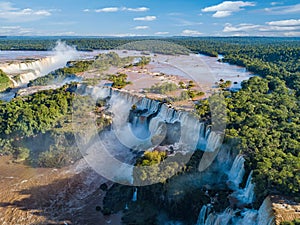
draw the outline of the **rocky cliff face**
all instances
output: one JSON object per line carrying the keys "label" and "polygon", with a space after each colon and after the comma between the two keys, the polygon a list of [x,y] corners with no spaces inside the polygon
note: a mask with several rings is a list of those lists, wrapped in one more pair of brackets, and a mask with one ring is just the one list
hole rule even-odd
{"label": "rocky cliff face", "polygon": [[280,196],[271,196],[270,199],[272,203],[272,208],[274,212],[275,216],[275,224],[278,225],[282,222],[285,221],[292,221],[300,218],[300,203],[298,203],[286,197]]}

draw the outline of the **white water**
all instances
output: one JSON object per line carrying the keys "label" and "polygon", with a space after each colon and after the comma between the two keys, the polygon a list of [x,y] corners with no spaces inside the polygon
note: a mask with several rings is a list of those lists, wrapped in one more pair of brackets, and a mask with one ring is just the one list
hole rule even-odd
{"label": "white water", "polygon": [[[196,225],[224,225],[228,224],[239,225],[263,225],[257,222],[259,214],[264,214],[266,210],[262,209],[260,213],[256,210],[243,208],[239,216],[235,214],[241,210],[234,210],[229,207],[224,212],[220,213],[210,213],[207,217],[207,206],[203,206],[200,212]],[[245,160],[242,155],[237,155],[234,161],[228,174],[229,187],[235,190],[230,196],[236,200],[239,206],[252,203],[254,199],[254,185],[251,180],[252,180],[252,170],[250,173],[247,180],[245,188],[239,188],[239,185],[242,181],[245,174],[244,164]],[[265,215],[260,217],[266,217]],[[264,225],[268,225],[264,223],[262,224]]]}
{"label": "white water", "polygon": [[251,171],[248,177],[245,188],[244,189],[240,189],[232,193],[231,196],[232,196],[238,199],[240,203],[248,204],[252,203],[254,199],[254,183],[252,183],[252,175],[253,171]]}
{"label": "white water", "polygon": [[[173,124],[176,122],[180,122],[180,139],[178,144],[187,152],[196,150],[200,142],[205,142],[205,148],[201,149],[202,151],[213,152],[220,147],[223,136],[213,131],[208,127],[204,135],[204,124],[191,114],[183,111],[178,111],[166,104],[163,104],[158,101],[135,95],[125,91],[111,90],[109,88],[93,87],[83,87],[80,94],[91,94],[94,99],[101,98],[111,97],[109,104],[110,104],[110,111],[114,114],[113,125],[113,129],[121,143],[130,149],[139,150],[145,150],[159,145],[166,138],[166,124]],[[134,116],[131,123],[127,122],[133,105],[139,110],[141,110],[142,114],[138,116]]]}
{"label": "white water", "polygon": [[200,211],[196,225],[205,225],[206,218],[207,218],[210,213],[211,209],[211,205],[209,204],[207,205],[203,205]]}
{"label": "white water", "polygon": [[235,190],[236,190],[239,188],[239,184],[241,183],[245,173],[244,164],[245,160],[242,155],[237,155],[228,174],[228,180],[234,185],[230,185],[231,188]]}
{"label": "white water", "polygon": [[75,48],[67,45],[63,42],[58,41],[50,56],[29,62],[13,63],[7,63],[0,65],[0,69],[7,73],[11,79],[14,84],[14,88],[28,84],[29,81],[45,75],[56,69],[60,68],[65,66],[68,61],[74,60],[78,57],[78,53]]}
{"label": "white water", "polygon": [[137,188],[135,188],[132,199],[133,202],[136,202],[137,200]]}

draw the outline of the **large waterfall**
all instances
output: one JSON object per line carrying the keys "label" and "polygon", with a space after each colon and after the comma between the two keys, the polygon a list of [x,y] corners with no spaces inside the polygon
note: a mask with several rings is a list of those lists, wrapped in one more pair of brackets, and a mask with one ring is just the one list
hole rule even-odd
{"label": "large waterfall", "polygon": [[[95,99],[99,98],[104,99],[109,97],[110,110],[114,116],[113,123],[113,129],[122,144],[131,149],[140,150],[145,150],[158,145],[165,141],[168,136],[174,136],[178,137],[177,144],[179,144],[185,152],[195,151],[197,149],[208,152],[213,152],[220,147],[222,140],[222,136],[208,127],[189,112],[177,110],[165,103],[155,100],[147,98],[143,95],[133,94],[127,91],[113,89],[102,87],[91,87],[82,85],[77,89],[80,94],[90,95]],[[168,129],[167,126],[173,126],[174,129]],[[174,128],[178,123],[179,125],[178,129]],[[167,132],[172,132],[172,135],[171,135]]]}
{"label": "large waterfall", "polygon": [[0,69],[7,73],[16,87],[22,86],[27,84],[30,80],[34,80],[38,77],[43,76],[54,70],[65,66],[68,61],[76,59],[78,54],[75,48],[69,46],[64,43],[59,41],[56,46],[53,50],[53,55],[41,59],[28,62],[12,63],[7,63],[0,65]]}

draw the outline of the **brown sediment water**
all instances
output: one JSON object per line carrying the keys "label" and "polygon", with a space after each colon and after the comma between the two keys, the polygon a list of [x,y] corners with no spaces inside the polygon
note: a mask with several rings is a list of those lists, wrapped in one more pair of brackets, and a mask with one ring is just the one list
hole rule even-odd
{"label": "brown sediment water", "polygon": [[[95,207],[98,206],[102,207],[102,202],[105,192],[99,189],[100,185],[107,181],[99,175],[95,173],[85,165],[80,171],[76,170],[78,164],[59,169],[43,168],[34,168],[21,164],[12,163],[10,157],[4,156],[0,156],[0,224],[17,224],[21,225],[36,224],[120,224],[122,213],[114,214],[110,216],[103,216],[101,212],[96,211]],[[108,183],[109,187],[112,184]]]}

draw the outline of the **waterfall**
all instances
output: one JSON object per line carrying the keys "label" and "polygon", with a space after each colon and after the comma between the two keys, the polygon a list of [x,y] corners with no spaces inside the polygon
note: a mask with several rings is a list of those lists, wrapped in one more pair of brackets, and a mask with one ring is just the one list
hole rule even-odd
{"label": "waterfall", "polygon": [[205,150],[207,152],[213,152],[218,148],[221,146],[222,142],[222,136],[217,133],[213,131],[209,131],[208,135],[207,142]]}
{"label": "waterfall", "polygon": [[125,146],[131,149],[138,150],[144,150],[149,148],[152,146],[151,142],[150,137],[144,139],[137,137],[133,131],[133,127],[132,124],[128,123],[128,119],[131,107],[134,100],[133,98],[129,98],[129,95],[125,94],[126,95],[122,95],[119,93],[117,94],[113,93],[110,100],[110,110],[113,114],[114,115],[113,124],[113,129],[120,142]]}
{"label": "waterfall", "polygon": [[206,144],[207,144],[205,137],[206,136],[205,133],[205,124],[203,123],[201,123],[200,126],[199,139],[197,145],[197,149],[203,150],[203,152],[206,148]]}
{"label": "waterfall", "polygon": [[205,136],[204,136],[206,140],[207,140],[211,131],[211,126],[208,126],[206,129]]}
{"label": "waterfall", "polygon": [[230,220],[232,219],[234,215],[234,211],[230,208],[226,208],[224,212],[219,214],[211,213],[207,218],[205,222],[205,225],[225,225],[229,224]]}
{"label": "waterfall", "polygon": [[137,200],[137,188],[135,188],[132,199],[133,202],[136,202]]}
{"label": "waterfall", "polygon": [[[21,86],[27,84],[31,80],[33,80],[39,77],[47,74],[54,70],[65,66],[68,61],[73,60],[77,57],[77,53],[76,49],[65,44],[61,42],[57,42],[56,46],[53,50],[53,55],[37,60],[29,62],[13,63],[7,63],[1,66],[0,65],[0,69],[7,73],[14,82],[15,87]],[[17,78],[12,78],[12,77],[17,75]]]}
{"label": "waterfall", "polygon": [[270,197],[267,197],[263,202],[258,211],[257,225],[271,225],[275,224],[275,218],[273,210],[272,201],[271,203]]}
{"label": "waterfall", "polygon": [[211,205],[209,204],[207,205],[203,205],[200,211],[196,225],[205,225],[206,218],[209,213],[210,213]]}
{"label": "waterfall", "polygon": [[[198,221],[196,225],[247,225],[269,225],[267,224],[261,224],[257,223],[257,220],[258,214],[257,210],[249,209],[245,209],[242,211],[235,211],[230,208],[226,208],[223,212],[218,214],[214,213],[210,213],[207,217],[207,218],[204,222],[198,218]],[[239,212],[239,216],[235,213]]]}
{"label": "waterfall", "polygon": [[[113,123],[113,127],[116,134],[122,144],[131,149],[142,150],[148,149],[157,145],[165,140],[167,133],[167,124],[171,124],[180,123],[180,130],[178,142],[182,149],[187,152],[196,150],[200,146],[201,151],[213,152],[220,147],[222,139],[222,135],[211,130],[211,125],[205,128],[205,124],[201,122],[189,112],[179,111],[171,107],[156,100],[150,99],[142,95],[133,94],[128,91],[99,87],[84,87],[81,84],[79,93],[92,95],[94,99],[110,97],[110,110],[114,116]],[[136,105],[137,113],[131,111],[133,105]]]}
{"label": "waterfall", "polygon": [[215,223],[216,217],[214,213],[211,213],[211,215],[210,213],[205,221],[205,225],[214,225]]}
{"label": "waterfall", "polygon": [[244,164],[245,160],[243,156],[241,155],[237,155],[228,174],[228,179],[231,183],[232,181],[233,186],[230,187],[235,190],[239,188],[239,184],[241,183],[245,173]]}
{"label": "waterfall", "polygon": [[184,113],[182,113],[180,117],[181,129],[180,141],[178,141],[186,147],[186,151],[193,151],[197,148],[197,144],[199,139],[200,128],[201,124],[198,119],[197,119],[188,113],[186,112]]}
{"label": "waterfall", "polygon": [[253,182],[252,184],[252,177],[253,171],[251,171],[248,177],[245,188],[244,189],[243,199],[245,203],[252,203],[254,199],[254,186],[255,186]]}
{"label": "waterfall", "polygon": [[258,216],[257,210],[255,210],[245,209],[241,214],[242,218],[236,219],[238,220],[234,223],[237,225],[251,225],[256,224],[257,220],[257,214]]}
{"label": "waterfall", "polygon": [[[223,212],[218,214],[210,213],[207,217],[205,221],[204,217],[206,208],[202,207],[199,215],[198,220],[196,225],[224,225],[228,224],[239,225],[269,225],[266,223],[258,223],[259,220],[265,221],[266,219],[259,215],[264,213],[258,213],[258,210],[248,209],[243,209],[242,211],[239,209],[235,210],[228,208]],[[236,190],[229,196],[232,198],[234,204],[239,207],[244,207],[245,204],[249,204],[253,202],[254,198],[254,185],[252,182],[252,175],[253,171],[251,171],[247,179],[246,185],[243,189],[239,188],[239,184],[241,183],[245,173],[244,164],[245,160],[242,155],[237,155],[234,161],[228,174],[228,179],[233,185],[232,189]],[[266,211],[263,208],[259,211]],[[236,214],[238,211],[240,215]]]}

